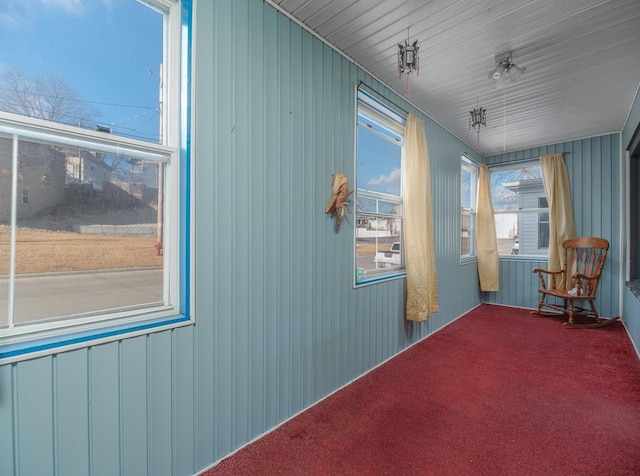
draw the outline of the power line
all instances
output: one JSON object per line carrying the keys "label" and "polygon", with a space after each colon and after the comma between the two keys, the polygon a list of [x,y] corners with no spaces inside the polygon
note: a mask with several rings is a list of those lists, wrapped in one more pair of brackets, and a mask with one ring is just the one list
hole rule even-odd
{"label": "power line", "polygon": [[[61,96],[64,101],[92,104],[105,106],[118,107],[152,110],[156,110],[156,107],[135,105],[129,105],[105,102],[91,101],[70,97],[67,97]],[[0,86],[0,90],[8,91],[12,93],[21,94],[25,94],[33,96],[38,97],[49,99],[55,98],[51,95],[42,94],[24,90],[17,90],[13,88],[9,88]]]}

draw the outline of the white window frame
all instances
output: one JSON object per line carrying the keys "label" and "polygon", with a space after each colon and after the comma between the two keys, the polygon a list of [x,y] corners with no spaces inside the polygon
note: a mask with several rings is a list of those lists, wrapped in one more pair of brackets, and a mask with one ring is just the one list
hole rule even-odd
{"label": "white window frame", "polygon": [[[354,141],[356,178],[358,165],[358,147],[357,132],[362,126],[358,118],[359,114],[365,115],[373,122],[379,126],[403,138],[400,144],[401,160],[401,170],[404,170],[403,164],[405,155],[404,142],[406,119],[389,106],[356,86],[355,93],[356,102],[355,113],[355,134]],[[389,265],[365,276],[361,274],[363,270],[358,267],[357,240],[357,226],[354,226],[354,288],[365,286],[393,279],[404,278],[406,273],[403,245],[403,225],[399,233],[400,248],[399,255],[400,265]],[[358,212],[357,207],[358,197],[395,204],[402,209],[403,200],[402,177],[400,195],[394,195],[368,190],[360,187],[356,179],[354,205],[354,223],[358,223],[359,215],[373,216],[385,219],[398,219],[404,224],[403,214],[398,215],[381,212]],[[386,140],[390,139],[379,132],[369,131]]]}
{"label": "white window frame", "polygon": [[[469,262],[477,260],[476,243],[475,233],[477,208],[478,182],[479,178],[479,165],[463,154],[461,157],[461,176],[460,185],[462,194],[462,174],[463,170],[469,171],[472,175],[474,182],[471,187],[471,205],[469,208],[460,206],[460,257],[461,263]],[[469,215],[470,225],[469,235],[470,245],[470,254],[463,254],[462,250],[463,216]]]}
{"label": "white window frame", "polygon": [[[522,230],[518,230],[518,235],[515,239],[518,246],[517,250],[513,247],[509,253],[503,252],[499,245],[499,259],[532,260],[538,261],[547,259],[547,253],[529,254],[523,251],[523,243],[521,235]],[[519,221],[521,221],[521,217],[525,215],[531,215],[536,224],[536,238],[535,236],[536,249],[538,242],[538,213],[549,213],[549,208],[533,207],[513,209],[514,210],[500,210],[494,202],[494,215],[509,214],[514,214],[519,216]],[[490,175],[496,171],[521,169],[533,166],[539,166],[541,161],[537,158],[520,161],[503,163],[489,166],[490,177],[490,181],[493,186],[493,179]],[[549,248],[541,248],[540,251],[545,251]],[[491,192],[492,198],[494,194],[492,186]],[[498,239],[500,240],[499,232]]]}
{"label": "white window frame", "polygon": [[[193,218],[189,207],[193,194],[189,178],[192,167],[190,157],[190,106],[192,5],[190,0],[143,0],[143,3],[163,14],[163,64],[172,66],[163,68],[163,145],[4,112],[0,112],[0,136],[13,139],[12,170],[12,246],[9,282],[8,326],[0,329],[0,364],[29,359],[57,352],[192,324],[194,319],[190,311],[193,296],[190,284],[193,276],[192,255],[193,238],[189,232]],[[47,321],[43,320],[26,325],[13,323],[13,283],[15,279],[15,241],[16,205],[22,201],[18,195],[18,140],[22,140],[88,149],[106,153],[114,153],[157,163],[164,171],[164,197],[179,197],[174,200],[166,200],[164,211],[163,304],[154,304],[121,311],[109,309]]]}
{"label": "white window frame", "polygon": [[[549,211],[545,212],[539,212],[537,222],[538,240],[537,244],[539,249],[548,250],[549,246],[549,241],[550,235],[549,237],[550,227],[550,220]],[[546,224],[548,228],[547,238],[547,242],[546,246],[541,245],[540,240],[540,224]],[[546,197],[538,197],[538,207],[542,209],[545,208],[540,203],[543,198],[547,205],[546,209],[548,209],[548,201]],[[541,220],[541,215],[546,213],[546,220]]]}

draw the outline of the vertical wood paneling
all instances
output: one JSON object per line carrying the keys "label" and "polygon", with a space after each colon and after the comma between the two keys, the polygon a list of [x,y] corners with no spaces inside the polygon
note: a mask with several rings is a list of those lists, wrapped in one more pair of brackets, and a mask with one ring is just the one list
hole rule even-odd
{"label": "vertical wood paneling", "polygon": [[[194,332],[193,327],[185,327],[172,331],[172,378],[173,385],[171,390],[172,400],[172,447],[173,475],[186,475],[195,472],[195,468],[200,468],[204,467],[198,458],[203,456],[197,454],[201,448],[197,440],[198,430],[201,425],[200,418],[195,419],[194,394],[197,388],[194,376],[194,368],[197,367],[193,352]],[[209,415],[210,404],[206,410]],[[212,450],[208,453],[210,458]],[[164,415],[165,419],[169,415]]]}
{"label": "vertical wood paneling", "polygon": [[[265,242],[264,257],[265,263],[265,292],[264,312],[265,326],[263,338],[265,343],[265,354],[263,360],[263,371],[265,375],[264,405],[265,417],[265,425],[269,427],[277,424],[278,406],[278,328],[277,324],[279,316],[278,305],[278,283],[276,277],[279,271],[279,261],[278,257],[279,241],[282,230],[280,226],[280,215],[282,208],[279,202],[279,172],[277,159],[280,155],[278,136],[279,101],[278,54],[278,15],[272,9],[265,9],[264,43],[265,67],[263,79],[266,93],[264,125],[260,126],[265,128],[264,140],[265,158],[267,162],[264,179],[266,184],[264,200],[264,211],[268,217],[263,234]],[[267,275],[272,277],[266,280]]]}
{"label": "vertical wood paneling", "polygon": [[[197,1],[194,86],[195,242],[195,326],[132,339],[0,368],[0,472],[28,474],[153,474],[192,474],[204,468],[479,304],[476,264],[459,265],[460,156],[469,147],[316,38],[260,0]],[[404,279],[353,289],[353,215],[346,217],[338,234],[324,208],[331,193],[332,174],[339,169],[354,182],[354,84],[359,79],[405,110],[414,112],[425,121],[431,162],[440,311],[424,324],[404,321]],[[473,160],[483,160],[471,151]]]}
{"label": "vertical wood paneling", "polygon": [[[234,169],[233,138],[238,132],[235,128],[236,113],[233,106],[234,93],[233,56],[233,3],[224,1],[216,3],[214,20],[215,42],[206,48],[214,51],[214,111],[213,124],[199,125],[205,134],[208,126],[213,128],[214,144],[212,151],[201,154],[201,160],[211,160],[215,156],[213,181],[214,195],[213,202],[206,205],[213,211],[214,230],[210,245],[214,247],[214,273],[208,271],[195,286],[213,294],[214,336],[214,361],[213,376],[214,384],[213,407],[214,449],[223,454],[232,450],[233,420],[233,343],[237,336],[233,336],[234,314],[233,296],[234,256],[238,251],[234,237],[234,206],[235,192],[233,178]],[[227,74],[218,74],[223,70]],[[213,186],[209,183],[201,186]],[[206,208],[203,202],[200,207]]]}
{"label": "vertical wood paneling", "polygon": [[54,441],[53,410],[54,406],[53,391],[52,357],[45,357],[21,363],[17,368],[15,403],[15,410],[17,414],[17,427],[15,431],[17,450],[17,459],[16,470],[18,474],[53,475],[57,462],[55,458],[55,450],[60,442]]}
{"label": "vertical wood paneling", "polygon": [[172,377],[173,372],[172,361],[172,332],[163,332],[148,336],[147,357],[147,382],[148,392],[147,397],[148,417],[147,421],[148,429],[148,450],[147,455],[149,474],[158,475],[171,475],[173,466],[172,421],[172,402],[173,398],[172,391],[173,382]]}
{"label": "vertical wood paneling", "polygon": [[284,17],[278,14],[277,23],[277,44],[278,48],[277,75],[279,94],[278,115],[274,118],[278,128],[276,138],[279,158],[276,170],[277,176],[273,203],[279,204],[277,217],[279,224],[278,239],[274,246],[278,280],[276,293],[277,303],[277,346],[278,386],[276,419],[280,419],[291,412],[291,323],[292,319],[290,297],[292,290],[292,276],[291,272],[292,262],[292,243],[291,234],[298,228],[292,224],[288,226],[281,225],[291,217],[291,204],[294,198],[291,194],[291,170],[292,166],[291,148],[292,140],[291,131],[292,127],[291,108],[291,69],[292,65],[290,31],[290,22]]}
{"label": "vertical wood paneling", "polygon": [[250,165],[247,140],[249,127],[250,96],[246,93],[249,88],[249,66],[245,58],[249,57],[249,35],[243,33],[236,25],[246,25],[248,21],[248,2],[244,1],[233,2],[233,64],[232,68],[236,73],[233,83],[233,104],[231,113],[233,117],[232,153],[233,161],[233,220],[232,229],[236,231],[233,235],[234,257],[232,280],[234,314],[233,325],[233,342],[232,375],[231,384],[233,389],[232,402],[232,416],[234,423],[232,427],[232,446],[237,446],[248,440],[249,434],[249,396],[247,389],[250,384],[248,335],[250,323],[248,299],[250,295],[248,280],[250,269],[249,238],[251,233],[250,216],[250,195],[243,192],[248,190]]}
{"label": "vertical wood paneling", "polygon": [[[287,217],[301,229],[304,219],[304,208],[299,206],[298,198],[304,196],[304,148],[303,67],[303,31],[298,25],[292,25],[290,31],[290,63],[288,84],[289,88],[289,124],[290,132],[289,165],[290,169],[289,182],[290,197],[287,203]],[[298,412],[304,405],[304,348],[303,341],[304,331],[303,306],[305,277],[308,266],[306,262],[305,239],[295,235],[291,227],[287,238],[290,249],[289,272],[291,276],[291,290],[289,294],[289,311],[291,318],[289,339],[290,343],[290,412]]]}
{"label": "vertical wood paneling", "polygon": [[[302,409],[314,401],[315,378],[314,333],[315,326],[314,313],[314,298],[315,290],[313,269],[315,253],[314,230],[314,214],[308,213],[301,203],[312,203],[315,195],[315,180],[313,156],[314,148],[314,115],[308,113],[313,109],[314,64],[312,60],[314,48],[314,39],[309,35],[301,32],[301,52],[303,60],[300,67],[302,75],[301,80],[302,96],[300,104],[300,121],[302,125],[302,152],[299,159],[302,165],[302,193],[296,202],[297,216],[302,229],[300,240],[303,245],[301,260],[301,265],[303,269],[303,288],[301,298],[302,302],[300,319],[303,325],[303,334],[301,356],[303,364],[303,375],[300,384],[302,388]],[[298,104],[294,99],[293,103]]]}
{"label": "vertical wood paneling", "polygon": [[[620,236],[620,204],[619,200],[620,176],[620,162],[619,133],[525,150],[522,154],[523,159],[536,158],[542,154],[566,152],[565,159],[571,188],[577,236],[600,236],[610,241],[610,252],[600,285],[597,305],[601,315],[608,317],[618,315],[619,303],[619,288],[625,284],[620,280],[619,240]],[[501,259],[500,264],[500,291],[496,293],[483,293],[484,300],[488,302],[526,307],[537,307],[538,278],[530,272],[535,266],[546,268],[546,261],[540,262],[523,260]],[[485,158],[488,165],[505,163],[512,159],[508,153]]]}
{"label": "vertical wood paneling", "polygon": [[90,437],[89,446],[91,473],[97,475],[119,474],[121,467],[121,453],[120,449],[121,429],[120,407],[124,404],[121,400],[119,372],[119,343],[96,346],[89,350],[89,372],[90,412],[89,417]]}
{"label": "vertical wood paneling", "polygon": [[147,346],[147,337],[139,337],[122,341],[120,345],[120,354],[119,358],[121,390],[120,399],[122,403],[120,408],[121,428],[121,465],[124,473],[133,475],[148,474],[148,454],[147,450],[149,442],[148,423],[148,413]]}
{"label": "vertical wood paneling", "polygon": [[5,365],[0,367],[0,474],[6,475],[10,475],[14,474],[14,453],[17,435],[15,431],[14,420],[15,415],[14,408],[17,402],[14,399],[13,373],[16,365]]}
{"label": "vertical wood paneling", "polygon": [[250,232],[250,243],[248,253],[251,258],[247,279],[250,289],[247,297],[249,308],[249,350],[248,363],[250,371],[250,384],[248,393],[250,398],[250,423],[249,432],[252,437],[259,434],[265,426],[265,402],[266,376],[264,371],[266,347],[265,342],[266,322],[265,301],[267,268],[266,264],[267,248],[265,239],[270,222],[269,205],[265,200],[268,184],[265,179],[268,166],[265,151],[266,90],[264,80],[266,61],[264,53],[266,37],[264,15],[264,4],[257,2],[249,2],[250,73],[249,78],[249,110],[245,111],[249,124],[248,154],[251,159],[249,166]]}
{"label": "vertical wood paneling", "polygon": [[55,394],[56,406],[54,410],[56,431],[54,436],[57,440],[57,461],[56,470],[58,474],[83,476],[89,474],[89,423],[89,407],[88,368],[87,349],[60,354],[54,358]]}
{"label": "vertical wood paneling", "polygon": [[[205,467],[210,459],[214,446],[214,335],[215,323],[213,319],[199,319],[199,309],[213,310],[215,297],[213,290],[209,288],[206,292],[197,284],[211,278],[211,270],[216,262],[214,257],[216,249],[212,244],[216,235],[212,210],[214,202],[214,161],[200,158],[210,156],[215,144],[213,125],[216,106],[214,102],[216,78],[214,71],[216,50],[212,47],[217,28],[196,28],[195,48],[200,52],[194,60],[198,73],[194,81],[194,114],[201,119],[193,122],[194,135],[193,152],[193,159],[195,171],[194,180],[208,185],[198,187],[198,196],[194,204],[195,222],[194,226],[196,255],[194,284],[197,295],[197,305],[194,310],[198,328],[196,335],[195,360],[195,370],[198,376],[194,390],[195,410],[198,415],[195,434],[196,456],[196,467]],[[216,9],[220,2],[206,2],[198,1],[196,22],[212,26],[217,15]],[[198,78],[206,78],[205,87],[199,86]],[[199,45],[210,45],[203,52]],[[184,441],[180,438],[176,439],[178,446]],[[180,425],[182,420],[177,420],[175,425]],[[226,239],[227,245],[232,240]]]}

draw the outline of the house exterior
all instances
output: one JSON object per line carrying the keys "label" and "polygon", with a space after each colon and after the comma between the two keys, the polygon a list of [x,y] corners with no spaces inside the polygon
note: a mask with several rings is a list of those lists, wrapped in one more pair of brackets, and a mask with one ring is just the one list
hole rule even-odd
{"label": "house exterior", "polygon": [[102,155],[79,149],[75,150],[71,149],[64,149],[66,160],[66,184],[88,184],[95,190],[102,191],[105,185],[110,179],[112,169],[103,159]]}
{"label": "house exterior", "polygon": [[105,185],[104,192],[106,199],[117,201],[139,201],[146,204],[155,206],[158,202],[158,183],[159,169],[158,164],[149,163],[145,163],[138,161],[128,161],[124,164],[122,164],[116,169],[112,170],[110,182]]}
{"label": "house exterior", "polygon": [[[607,263],[599,290],[599,310],[604,317],[621,314],[636,349],[640,347],[640,301],[625,285],[626,267],[623,252],[626,243],[628,159],[625,153],[640,124],[640,95],[636,96],[623,131],[482,157],[424,113],[277,10],[261,1],[200,1],[193,21],[195,34],[194,72],[193,151],[197,163],[193,194],[195,216],[193,234],[197,259],[192,285],[196,325],[149,334],[0,366],[0,474],[14,474],[14,469],[28,466],[34,474],[83,474],[196,474],[484,302],[535,308],[537,280],[531,269],[546,266],[546,258],[524,260],[511,257],[500,261],[500,291],[488,293],[479,292],[477,263],[460,263],[459,157],[465,151],[476,162],[491,165],[535,158],[547,153],[568,152],[566,164],[573,195],[576,227],[582,235],[602,236],[612,243],[612,259]],[[396,279],[353,290],[353,226],[344,226],[338,235],[324,209],[335,169],[354,177],[353,143],[354,85],[360,80],[425,121],[431,162],[435,238],[440,310],[424,324],[404,321],[405,280]],[[242,62],[229,59],[240,44]],[[0,180],[5,180],[5,159],[1,157]],[[590,180],[590,170],[598,170],[598,182]]]}
{"label": "house exterior", "polygon": [[[65,165],[64,154],[52,146],[29,142],[21,142],[18,151],[18,197],[16,213],[16,219],[26,218],[37,214],[62,202],[64,198],[65,176]],[[0,223],[9,223],[11,218],[10,198],[12,191],[11,177],[12,161],[12,139],[0,137]]]}
{"label": "house exterior", "polygon": [[[541,256],[545,257],[548,253],[549,237],[549,212],[539,212],[537,213],[527,213],[519,214],[517,220],[517,231],[516,229],[517,246],[514,245],[513,250],[514,254],[519,254],[531,256]],[[518,197],[518,205],[519,209],[526,209],[547,208],[548,206],[542,179],[531,179],[505,183],[502,186],[516,193]]]}

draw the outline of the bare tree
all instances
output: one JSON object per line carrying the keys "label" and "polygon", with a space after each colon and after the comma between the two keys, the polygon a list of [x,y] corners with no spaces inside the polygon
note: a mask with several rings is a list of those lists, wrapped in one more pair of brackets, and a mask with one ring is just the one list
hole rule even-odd
{"label": "bare tree", "polygon": [[22,70],[18,68],[2,68],[0,72],[0,110],[36,118],[80,126],[87,126],[91,119],[94,123],[99,113],[85,101],[81,97],[66,77],[54,74],[38,75],[29,76]]}

